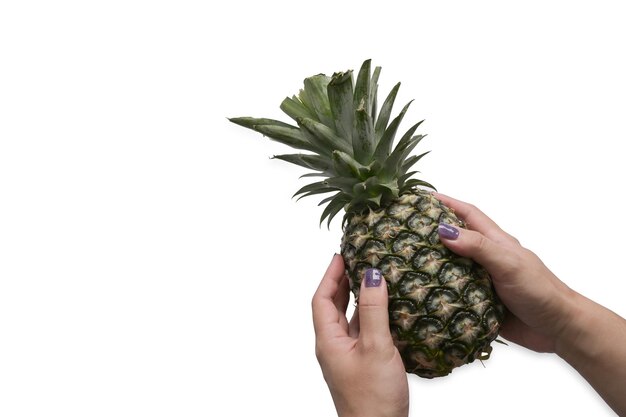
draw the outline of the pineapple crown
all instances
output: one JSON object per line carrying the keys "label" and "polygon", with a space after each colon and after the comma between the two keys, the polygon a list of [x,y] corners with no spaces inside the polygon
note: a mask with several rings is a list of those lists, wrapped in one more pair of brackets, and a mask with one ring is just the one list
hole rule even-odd
{"label": "pineapple crown", "polygon": [[409,156],[411,152],[425,135],[413,135],[423,120],[407,130],[393,148],[393,143],[400,124],[411,103],[406,104],[397,116],[390,122],[392,108],[401,83],[394,85],[377,114],[377,88],[381,67],[377,67],[371,73],[371,60],[366,60],[361,67],[354,84],[352,70],[336,73],[331,77],[321,74],[306,78],[299,94],[284,99],[280,107],[288,116],[296,122],[296,126],[273,119],[245,117],[229,118],[231,122],[256,131],[276,141],[310,153],[282,154],[273,157],[315,171],[301,177],[323,177],[320,181],[313,182],[299,189],[294,195],[302,197],[327,193],[334,193],[319,203],[326,206],[321,216],[320,223],[327,219],[329,223],[343,208],[347,216],[388,206],[393,200],[419,186],[435,188],[426,182],[410,177],[418,171],[410,171],[411,167],[427,153]]}

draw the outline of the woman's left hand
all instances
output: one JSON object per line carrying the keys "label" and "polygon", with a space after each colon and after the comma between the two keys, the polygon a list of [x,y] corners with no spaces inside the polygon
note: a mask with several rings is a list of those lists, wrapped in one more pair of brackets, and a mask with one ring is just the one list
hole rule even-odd
{"label": "woman's left hand", "polygon": [[394,344],[389,330],[388,297],[385,281],[378,270],[369,270],[366,277],[362,279],[358,305],[354,315],[349,323],[345,315],[349,299],[349,285],[341,255],[335,255],[312,300],[313,318],[316,336],[316,354],[336,407],[339,417],[367,417],[371,416],[408,417],[409,397],[407,376],[399,353]]}

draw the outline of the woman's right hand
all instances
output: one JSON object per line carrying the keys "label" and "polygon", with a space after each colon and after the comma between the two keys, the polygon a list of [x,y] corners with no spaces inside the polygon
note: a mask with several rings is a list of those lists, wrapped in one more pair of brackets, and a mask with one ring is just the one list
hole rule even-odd
{"label": "woman's right hand", "polygon": [[559,335],[573,318],[574,312],[573,303],[576,293],[570,289],[553,274],[534,253],[522,247],[516,239],[502,230],[499,226],[477,208],[471,205],[441,194],[435,194],[435,197],[454,210],[458,217],[465,221],[469,229],[459,229],[442,223],[439,230],[441,241],[451,250],[460,255],[472,258],[487,269],[492,278],[493,284],[499,297],[508,310],[500,334],[506,339],[538,352],[555,352]]}
{"label": "woman's right hand", "polygon": [[458,229],[448,224],[439,224],[439,235],[442,242],[455,253],[471,258],[486,268],[491,276],[496,292],[507,309],[507,313],[500,332],[503,337],[518,344],[539,352],[554,352],[564,359],[582,375],[619,416],[626,416],[626,320],[615,313],[570,289],[549,270],[534,253],[522,247],[517,240],[505,232],[476,207],[440,194],[434,195],[465,221],[469,229]]}

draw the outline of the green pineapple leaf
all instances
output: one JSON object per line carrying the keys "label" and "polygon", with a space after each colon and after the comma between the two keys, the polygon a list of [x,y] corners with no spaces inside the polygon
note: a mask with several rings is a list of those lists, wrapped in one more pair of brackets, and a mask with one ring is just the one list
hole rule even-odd
{"label": "green pineapple leaf", "polygon": [[[394,139],[399,126],[410,105],[413,102],[411,101],[404,107],[398,116],[394,119],[386,130],[383,134],[381,139],[376,148],[375,153],[375,159],[382,160],[390,155]],[[418,123],[413,131],[420,125]]]}
{"label": "green pineapple leaf", "polygon": [[330,107],[334,120],[334,125],[338,135],[344,138],[348,144],[352,144],[352,137],[354,120],[353,99],[354,94],[353,89],[352,70],[347,72],[335,73],[331,79],[327,87]]}
{"label": "green pineapple leaf", "polygon": [[321,74],[304,79],[304,88],[300,93],[300,97],[302,101],[307,107],[311,111],[316,115],[316,120],[327,126],[331,126],[335,124],[332,118],[327,91],[327,87],[331,78]]}
{"label": "green pineapple leaf", "polygon": [[239,125],[256,131],[255,126],[269,125],[274,126],[280,126],[288,128],[295,128],[292,125],[276,120],[264,118],[242,117],[236,117],[232,118],[228,118],[229,121]]}
{"label": "green pineapple leaf", "polygon": [[419,171],[412,171],[398,177],[398,184],[400,185],[401,189],[402,187],[406,181],[412,177],[412,176],[418,172]]}
{"label": "green pineapple leaf", "polygon": [[325,198],[318,203],[318,206],[321,206],[327,203],[339,195],[343,194],[340,192],[337,193],[329,197]]}
{"label": "green pineapple leaf", "polygon": [[344,207],[344,206],[350,202],[350,198],[344,194],[338,192],[329,202],[325,208],[321,216],[320,221],[320,226],[324,219],[328,218],[327,223],[328,228],[332,220]]}
{"label": "green pineapple leaf", "polygon": [[351,177],[333,177],[326,180],[327,185],[328,185],[342,191],[346,194],[350,194],[353,188],[353,187],[360,181],[356,179]]}
{"label": "green pineapple leaf", "polygon": [[366,60],[361,66],[354,89],[353,106],[355,113],[355,121],[352,139],[353,154],[357,160],[368,163],[372,153],[374,145],[373,128],[373,121],[371,115],[371,103],[369,98],[371,77],[370,73],[371,65],[371,60]]}
{"label": "green pineapple leaf", "polygon": [[373,123],[376,123],[377,113],[377,99],[378,81],[382,67],[378,66],[374,70],[374,71],[370,81],[370,87],[368,95],[369,99],[369,107],[372,120]]}
{"label": "green pineapple leaf", "polygon": [[304,154],[284,154],[282,155],[276,155],[271,158],[274,159],[279,159],[302,167],[313,170],[318,171],[326,171],[329,167],[328,160],[318,155]]}
{"label": "green pineapple leaf", "polygon": [[357,161],[348,154],[340,151],[334,151],[332,157],[335,170],[340,176],[359,178],[357,179],[365,180],[364,174],[370,171],[368,168]]}
{"label": "green pineapple leaf", "polygon": [[431,184],[425,181],[420,180],[416,179],[410,179],[405,182],[405,183],[403,188],[407,190],[410,189],[420,186],[430,188],[436,191],[436,188]]}
{"label": "green pineapple leaf", "polygon": [[[406,159],[404,163],[402,165],[399,171],[400,174],[404,175],[408,170],[413,165],[421,159],[421,158],[430,153],[430,150],[419,155],[414,155]],[[412,174],[417,173],[417,171],[413,171]]]}
{"label": "green pineapple leaf", "polygon": [[369,163],[373,152],[374,144],[374,133],[373,122],[370,115],[366,110],[364,106],[366,100],[362,100],[361,104],[355,113],[355,134],[353,137],[353,141],[352,145],[354,153],[356,159],[365,163]]}
{"label": "green pineapple leaf", "polygon": [[371,60],[367,59],[369,60],[364,61],[362,65],[358,74],[356,84],[354,88],[353,107],[355,109],[360,107],[363,99],[367,105],[364,109],[369,113],[370,109],[369,104],[367,97],[370,91],[370,78]]}
{"label": "green pineapple leaf", "polygon": [[387,181],[397,176],[400,171],[402,164],[410,152],[414,149],[424,136],[422,135],[416,135],[407,140],[401,140],[385,162],[382,170],[381,171],[380,177],[383,181]]}
{"label": "green pineapple leaf", "polygon": [[292,98],[286,97],[281,104],[280,107],[281,110],[294,120],[298,120],[300,118],[315,118],[314,113],[310,112],[304,104],[299,100],[297,96],[293,96]]}
{"label": "green pineapple leaf", "polygon": [[401,83],[397,83],[392,89],[383,103],[380,113],[376,121],[375,130],[376,139],[377,147],[387,127],[390,118],[393,105],[395,101],[396,96],[399,90]]}
{"label": "green pineapple leaf", "polygon": [[297,191],[292,197],[301,196],[297,200],[308,196],[336,191],[340,191],[335,187],[329,186],[325,180],[323,181],[315,182],[304,186]]}
{"label": "green pineapple leaf", "polygon": [[256,131],[272,139],[297,149],[310,152],[276,155],[272,157],[311,170],[300,178],[319,177],[319,181],[301,187],[293,196],[298,198],[332,192],[330,197],[324,198],[320,204],[327,205],[322,220],[331,219],[337,214],[336,210],[343,206],[350,213],[360,213],[389,204],[403,193],[411,192],[412,187],[424,186],[431,187],[428,183],[412,178],[418,172],[410,169],[428,152],[415,156],[410,155],[424,135],[414,135],[422,121],[410,127],[394,145],[401,124],[412,102],[407,103],[396,116],[392,118],[393,108],[401,84],[397,83],[386,96],[379,113],[377,107],[380,67],[373,68],[369,59],[364,61],[355,78],[352,70],[334,73],[331,77],[321,74],[305,78],[303,87],[298,94],[284,99],[280,107],[285,114],[295,121],[294,125],[271,119],[245,117],[228,119],[234,123]]}
{"label": "green pineapple leaf", "polygon": [[285,123],[279,121],[268,119],[259,119],[247,117],[241,117],[239,118],[231,118],[230,121],[239,125],[256,131],[274,140],[297,149],[308,150],[317,153],[329,153],[310,143],[300,129]]}
{"label": "green pineapple leaf", "polygon": [[318,146],[331,151],[338,150],[350,154],[352,150],[351,146],[341,137],[335,134],[332,129],[325,125],[312,119],[306,118],[297,119],[298,124],[301,129],[306,131],[309,135],[310,140],[315,142]]}

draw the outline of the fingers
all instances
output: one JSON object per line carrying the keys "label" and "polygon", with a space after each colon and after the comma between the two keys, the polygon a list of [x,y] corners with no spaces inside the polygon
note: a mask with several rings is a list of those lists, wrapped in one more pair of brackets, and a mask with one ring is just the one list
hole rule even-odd
{"label": "fingers", "polygon": [[462,229],[446,224],[439,224],[439,236],[443,244],[451,250],[459,255],[471,258],[486,268],[493,277],[498,276],[507,276],[511,271],[515,271],[519,269],[520,258],[518,253],[508,247],[495,242],[478,231]]}
{"label": "fingers", "polygon": [[354,310],[353,315],[349,323],[348,332],[349,336],[355,339],[357,339],[359,335],[359,331],[360,327],[359,319],[358,308]]}
{"label": "fingers", "polygon": [[339,284],[339,288],[334,298],[335,305],[338,311],[345,315],[350,299],[350,290],[349,281],[347,276],[345,272]]}
{"label": "fingers", "polygon": [[367,351],[373,349],[375,350],[393,347],[393,343],[389,329],[388,302],[387,286],[383,277],[378,269],[371,268],[367,270],[361,285],[359,296],[358,313],[359,329],[359,346]]}
{"label": "fingers", "polygon": [[[342,281],[345,280],[345,272],[343,260],[342,256],[336,254],[333,258],[313,298],[312,303],[313,321],[316,334],[320,334],[324,331],[339,334],[343,331],[339,323],[343,313],[338,310],[338,303],[341,307],[344,302],[339,300],[338,294],[342,294]],[[348,295],[347,292],[343,292],[344,297]]]}
{"label": "fingers", "polygon": [[469,229],[477,231],[495,241],[500,242],[505,241],[518,243],[515,239],[507,233],[502,230],[498,225],[480,210],[476,207],[470,204],[460,201],[448,196],[438,193],[434,193],[434,196],[450,208],[454,210],[457,215],[466,222]]}
{"label": "fingers", "polygon": [[359,305],[349,326],[345,322],[345,312],[349,299],[349,287],[347,277],[345,276],[343,260],[340,255],[335,255],[324,276],[312,300],[313,320],[315,331],[318,338],[327,339],[337,336],[345,336],[358,337],[360,346],[368,350],[380,347],[394,347],[389,330],[387,289],[384,279],[381,275],[379,270],[373,269],[369,270],[362,282],[359,300]]}

